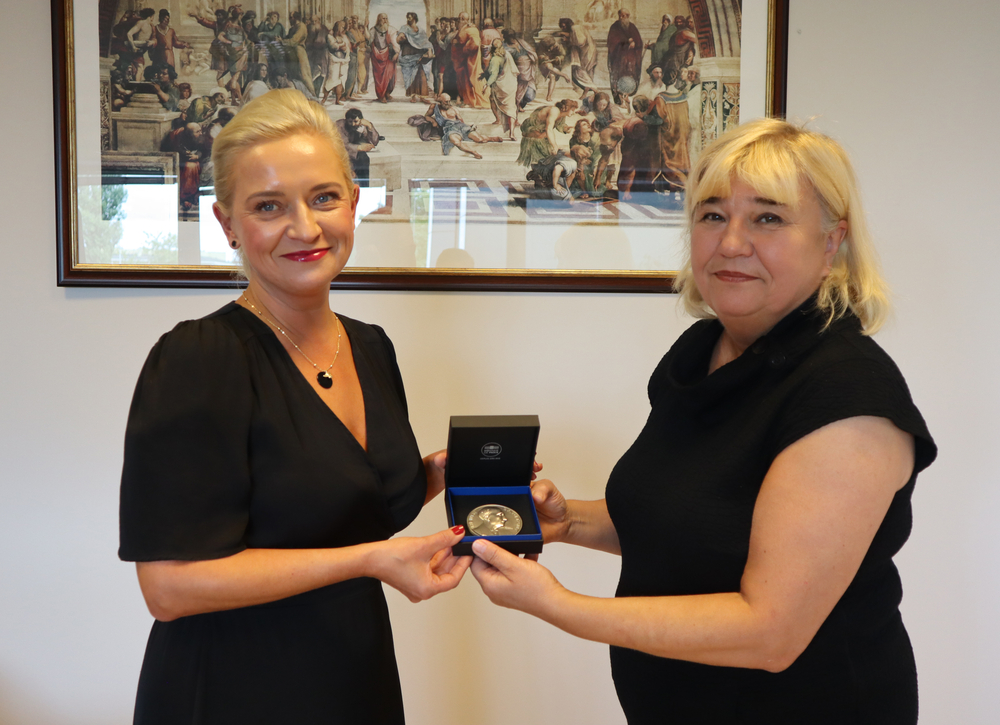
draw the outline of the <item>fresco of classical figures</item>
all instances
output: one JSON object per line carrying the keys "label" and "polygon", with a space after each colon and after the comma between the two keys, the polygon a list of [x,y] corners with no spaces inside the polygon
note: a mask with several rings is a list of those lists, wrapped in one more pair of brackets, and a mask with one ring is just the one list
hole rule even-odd
{"label": "fresco of classical figures", "polygon": [[106,80],[105,165],[111,169],[122,154],[174,155],[178,179],[178,208],[182,219],[196,220],[200,197],[212,190],[211,146],[215,137],[244,104],[273,88],[294,88],[327,107],[347,144],[358,181],[384,184],[390,200],[381,212],[389,218],[409,219],[416,191],[473,179],[470,192],[496,201],[497,220],[509,220],[525,200],[543,199],[568,205],[609,205],[615,223],[656,221],[646,208],[679,210],[687,175],[702,146],[739,119],[739,2],[732,0],[577,0],[520,2],[516,0],[313,0],[219,4],[210,1],[101,0]]}

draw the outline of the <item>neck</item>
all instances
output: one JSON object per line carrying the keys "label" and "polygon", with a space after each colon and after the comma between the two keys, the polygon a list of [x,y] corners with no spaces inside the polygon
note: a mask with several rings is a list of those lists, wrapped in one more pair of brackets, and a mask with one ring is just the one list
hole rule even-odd
{"label": "neck", "polygon": [[709,374],[739,357],[755,340],[741,340],[731,335],[728,329],[724,328],[722,333],[712,353],[709,366]]}
{"label": "neck", "polygon": [[329,306],[329,293],[321,294],[293,296],[251,280],[245,293],[245,297],[241,297],[240,304],[252,303],[261,312],[272,321],[284,329],[300,344],[316,336],[325,336],[336,327],[336,319]]}

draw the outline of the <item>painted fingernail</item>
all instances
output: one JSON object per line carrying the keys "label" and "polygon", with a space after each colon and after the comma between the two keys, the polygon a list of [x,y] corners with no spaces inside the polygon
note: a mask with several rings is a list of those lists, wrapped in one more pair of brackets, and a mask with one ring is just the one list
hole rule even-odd
{"label": "painted fingernail", "polygon": [[460,524],[451,528],[452,533],[457,535],[458,534],[464,534],[466,528]]}

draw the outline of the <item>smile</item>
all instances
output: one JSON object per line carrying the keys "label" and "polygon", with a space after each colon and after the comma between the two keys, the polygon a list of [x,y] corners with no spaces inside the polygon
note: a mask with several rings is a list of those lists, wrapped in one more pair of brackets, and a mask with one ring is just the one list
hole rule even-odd
{"label": "smile", "polygon": [[298,252],[294,252],[282,255],[282,257],[296,262],[310,262],[319,260],[326,255],[329,250],[328,248]]}
{"label": "smile", "polygon": [[730,271],[722,270],[713,274],[722,281],[729,282],[743,282],[755,280],[756,277],[738,272],[734,271]]}

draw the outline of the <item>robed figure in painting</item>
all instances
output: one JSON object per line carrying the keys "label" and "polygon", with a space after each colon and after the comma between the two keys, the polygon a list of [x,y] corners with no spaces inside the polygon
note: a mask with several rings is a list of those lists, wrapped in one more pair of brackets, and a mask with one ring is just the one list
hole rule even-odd
{"label": "robed figure in painting", "polygon": [[395,30],[389,26],[387,13],[378,14],[376,25],[371,28],[371,52],[372,74],[374,79],[376,96],[380,102],[385,103],[391,99],[391,95],[395,82],[396,64],[399,53]]}
{"label": "robed figure in painting", "polygon": [[501,39],[493,41],[490,61],[486,73],[486,82],[491,94],[491,106],[498,124],[510,140],[514,140],[514,129],[517,123],[518,108],[517,103],[518,77],[519,71],[512,53],[507,51]]}
{"label": "robed figure in painting", "polygon": [[402,73],[407,96],[427,96],[433,87],[433,74],[432,69],[434,49],[426,33],[419,28],[417,14],[409,11],[406,15],[407,24],[400,29],[397,39],[400,49],[399,63]]}
{"label": "robed figure in painting", "polygon": [[619,80],[625,78],[631,78],[634,82],[631,93],[639,84],[641,62],[644,48],[638,28],[631,22],[629,10],[619,10],[617,21],[611,25],[607,38],[608,60],[611,90],[616,103],[620,103]]}
{"label": "robed figure in painting", "polygon": [[506,52],[514,58],[518,72],[516,94],[517,109],[523,110],[527,104],[534,100],[537,92],[536,81],[536,70],[538,63],[538,56],[534,49],[521,38],[519,34],[512,30],[503,30],[503,36]]}
{"label": "robed figure in painting", "polygon": [[671,16],[664,14],[661,20],[661,28],[658,36],[656,40],[647,44],[647,49],[651,50],[651,60],[650,64],[647,68],[647,73],[650,73],[654,67],[663,67],[666,61],[671,45],[671,41],[677,30],[677,26],[671,23]]}
{"label": "robed figure in painting", "polygon": [[566,123],[569,116],[580,106],[576,99],[562,99],[552,106],[547,105],[536,108],[520,125],[522,135],[517,163],[529,168],[545,158],[556,153],[559,147],[554,132],[569,133]]}
{"label": "robed figure in painting", "polygon": [[164,9],[160,9],[158,17],[159,23],[153,27],[153,38],[155,42],[149,49],[149,56],[153,65],[166,64],[176,69],[174,48],[188,49],[192,46],[178,38],[174,29],[170,27],[170,13]]}
{"label": "robed figure in painting", "polygon": [[322,83],[323,96],[321,101],[325,104],[329,96],[333,93],[335,104],[340,105],[346,95],[345,86],[350,59],[350,42],[346,32],[346,21],[338,20],[334,25],[333,30],[327,34],[324,39],[326,59],[326,70]]}
{"label": "robed figure in painting", "polygon": [[[264,21],[257,27],[257,42],[262,58],[266,60],[269,65],[284,64],[286,54],[282,41],[285,35],[285,28],[279,21],[279,13],[272,11],[267,14]],[[272,67],[271,71],[277,70]]]}
{"label": "robed figure in painting", "polygon": [[692,65],[695,59],[697,37],[689,20],[683,16],[676,16],[675,21],[676,31],[670,40],[670,46],[666,57],[663,61],[664,77],[670,77],[674,72],[679,77],[683,69]]}
{"label": "robed figure in painting", "polygon": [[305,45],[310,67],[310,76],[313,80],[314,85],[318,85],[317,78],[321,77],[325,78],[329,76],[330,70],[329,66],[330,50],[327,46],[327,39],[330,34],[330,29],[323,23],[319,14],[313,14],[307,26],[307,36]]}
{"label": "robed figure in painting", "polygon": [[350,98],[361,95],[367,88],[369,60],[368,56],[369,36],[366,26],[358,22],[357,16],[350,16],[347,34],[351,44],[350,62],[347,83],[345,87],[345,93]]}
{"label": "robed figure in painting", "polygon": [[597,46],[590,32],[582,24],[577,24],[570,18],[560,18],[559,23],[560,30],[553,34],[560,38],[569,50],[572,81],[583,92],[589,89],[598,90],[593,80],[597,64]]}
{"label": "robed figure in painting", "polygon": [[644,183],[641,170],[649,164],[650,155],[648,145],[649,127],[646,122],[645,117],[650,105],[650,99],[643,95],[637,95],[632,101],[633,115],[624,121],[622,125],[621,160],[617,180],[617,185],[620,197],[624,201],[631,200],[633,191],[651,191],[648,182]]}
{"label": "robed figure in painting", "polygon": [[459,14],[459,30],[452,44],[452,55],[459,95],[463,104],[468,107],[479,108],[489,108],[484,82],[479,78],[482,74],[481,37],[478,29],[470,23],[468,13]]}
{"label": "robed figure in painting", "polygon": [[291,23],[288,34],[283,43],[291,57],[289,70],[298,69],[299,79],[312,95],[317,95],[310,66],[306,45],[308,37],[308,28],[300,13],[297,11],[292,13],[290,19]]}
{"label": "robed figure in painting", "polygon": [[692,129],[689,118],[689,109],[686,89],[680,92],[672,82],[665,91],[659,94],[653,99],[645,119],[649,129],[650,168],[646,170],[648,184],[657,189],[683,192],[691,166],[689,145]]}

